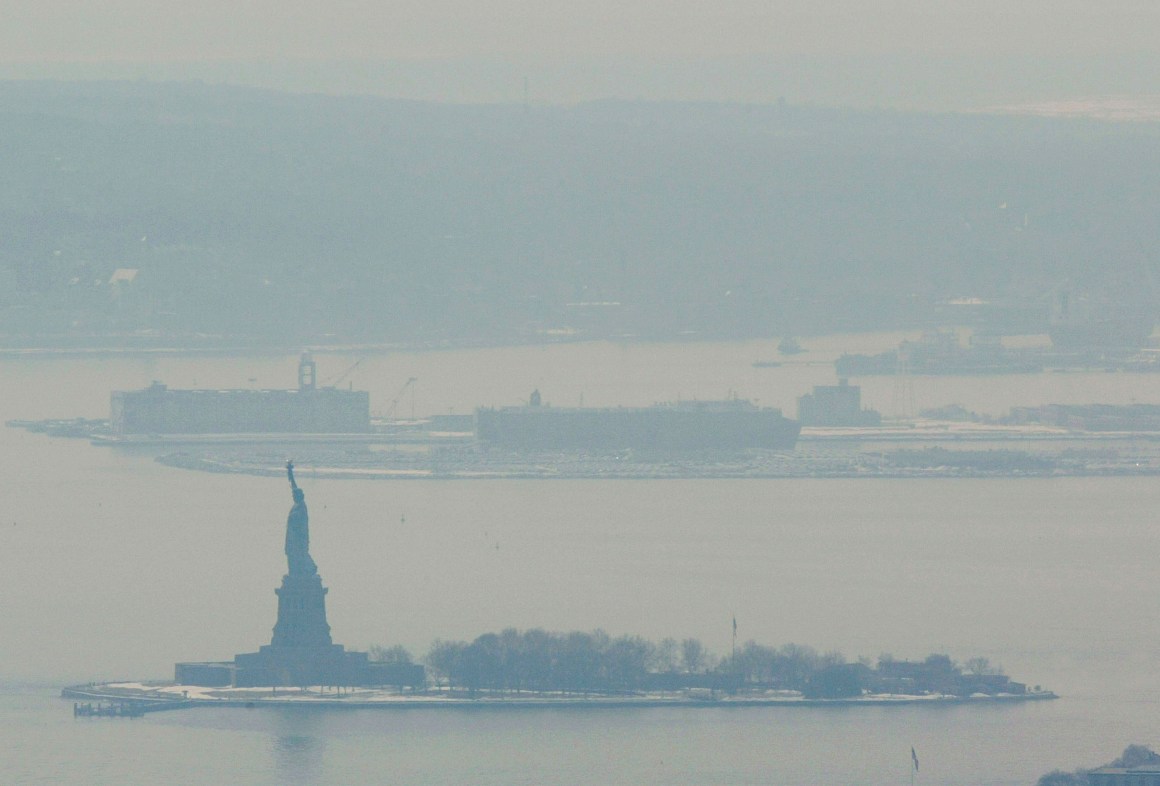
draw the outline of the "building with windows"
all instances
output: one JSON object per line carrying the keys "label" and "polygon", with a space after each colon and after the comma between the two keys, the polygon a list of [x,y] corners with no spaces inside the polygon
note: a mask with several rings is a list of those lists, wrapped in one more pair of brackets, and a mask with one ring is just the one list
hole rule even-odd
{"label": "building with windows", "polygon": [[316,386],[315,381],[315,364],[309,355],[303,354],[299,364],[299,384],[297,389],[281,390],[253,389],[171,389],[159,382],[137,391],[114,391],[111,395],[110,424],[114,435],[305,433],[314,434],[350,434],[367,433],[370,429],[370,405],[368,392]]}
{"label": "building with windows", "polygon": [[881,415],[874,410],[862,409],[861,402],[861,387],[856,385],[849,385],[847,378],[841,378],[838,385],[822,386],[815,386],[812,392],[798,398],[798,419],[802,426],[826,426],[837,427],[876,426],[881,424]]}

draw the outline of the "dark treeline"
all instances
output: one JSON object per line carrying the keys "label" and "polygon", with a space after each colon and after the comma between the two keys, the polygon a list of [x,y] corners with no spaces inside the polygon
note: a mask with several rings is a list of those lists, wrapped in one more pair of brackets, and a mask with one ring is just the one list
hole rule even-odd
{"label": "dark treeline", "polygon": [[[808,697],[837,698],[861,695],[862,691],[920,692],[1009,691],[1015,687],[982,657],[967,661],[967,675],[945,655],[932,655],[920,662],[897,661],[884,654],[874,670],[867,658],[850,664],[840,652],[820,653],[812,647],[790,643],[775,648],[749,640],[722,658],[710,652],[697,638],[650,640],[637,636],[612,636],[601,630],[590,632],[559,632],[507,629],[499,633],[487,633],[470,642],[436,640],[425,657],[430,683],[456,690],[501,692],[546,691],[582,694],[709,688],[722,690],[763,689],[798,691]],[[404,649],[397,647],[377,653],[394,661],[410,660]]]}
{"label": "dark treeline", "polygon": [[612,637],[604,631],[559,633],[537,629],[522,631],[507,629],[498,634],[487,633],[470,642],[435,641],[425,659],[437,682],[456,688],[514,691],[616,692],[669,687],[722,687],[731,682],[769,685],[794,690],[804,690],[811,676],[827,667],[846,663],[840,652],[821,654],[809,646],[788,644],[776,649],[750,642],[738,647],[736,657],[718,658],[696,638],[665,638],[656,644],[639,636]]}
{"label": "dark treeline", "polygon": [[[479,636],[473,642],[435,641],[425,659],[436,680],[455,688],[522,691],[557,690],[574,693],[629,691],[645,688],[646,675],[656,670],[677,667],[675,647],[667,642],[659,647],[638,636],[611,637],[602,631],[557,633],[536,629],[523,632],[507,629],[498,634],[490,633]],[[695,654],[690,662],[695,669],[702,665]]]}

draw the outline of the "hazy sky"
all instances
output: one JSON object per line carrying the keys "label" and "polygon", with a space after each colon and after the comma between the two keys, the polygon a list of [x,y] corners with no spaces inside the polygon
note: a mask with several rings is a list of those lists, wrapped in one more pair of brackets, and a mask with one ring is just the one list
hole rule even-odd
{"label": "hazy sky", "polygon": [[[1160,3],[1150,0],[829,0],[490,0],[486,3],[457,0],[341,0],[288,3],[271,0],[0,0],[0,76],[128,76],[152,78],[205,78],[256,83],[280,83],[321,91],[444,92],[449,99],[491,89],[487,80],[518,83],[537,67],[562,69],[539,75],[539,86],[561,100],[620,91],[654,97],[771,97],[828,90],[840,98],[842,83],[858,81],[867,67],[798,73],[762,91],[757,86],[776,80],[777,74],[728,70],[708,82],[697,74],[650,72],[682,62],[902,58],[905,65],[881,72],[883,81],[930,80],[914,62],[932,58],[958,61],[927,93],[944,94],[964,78],[980,79],[979,94],[994,81],[1020,82],[1020,74],[985,74],[989,64],[1004,58],[1032,58],[1030,65],[1007,65],[1009,71],[1036,70],[1035,57],[1066,63],[1098,59],[1099,65],[1075,67],[1077,89],[1107,93],[1140,92],[1139,60],[1160,60]],[[319,63],[449,63],[484,59],[517,68],[516,74],[459,74],[456,88],[445,73],[426,84],[424,74],[376,74],[372,80],[347,68],[312,74],[301,71]],[[581,76],[581,69],[597,70],[615,61],[632,63],[636,71]],[[1022,80],[1050,84],[1060,67],[1055,63]],[[254,66],[299,69],[294,75],[254,72]],[[871,84],[845,89],[851,99],[875,88]],[[1022,91],[1026,99],[1048,97],[1045,87]],[[885,91],[872,100],[890,103],[893,96]]]}
{"label": "hazy sky", "polygon": [[0,5],[0,58],[11,63],[120,60],[148,61],[273,58],[367,58],[454,57],[484,55],[641,55],[667,57],[737,55],[940,53],[989,55],[1019,52],[1052,55],[1156,51],[1160,46],[1160,4],[1150,0],[797,0],[583,0],[491,0],[486,3],[453,0],[282,2],[271,0],[204,0],[200,2],[141,0],[4,0]]}

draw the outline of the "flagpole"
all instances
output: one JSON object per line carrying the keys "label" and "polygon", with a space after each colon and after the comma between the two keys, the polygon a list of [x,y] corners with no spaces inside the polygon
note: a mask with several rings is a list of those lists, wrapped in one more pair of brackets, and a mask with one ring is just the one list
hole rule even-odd
{"label": "flagpole", "polygon": [[732,668],[735,678],[737,677],[736,658],[737,623],[735,613],[732,618]]}

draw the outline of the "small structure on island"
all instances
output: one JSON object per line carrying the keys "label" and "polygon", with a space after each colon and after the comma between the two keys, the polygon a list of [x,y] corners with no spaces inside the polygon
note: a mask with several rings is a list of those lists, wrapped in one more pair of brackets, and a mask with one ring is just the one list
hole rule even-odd
{"label": "small structure on island", "polygon": [[798,398],[798,419],[802,426],[849,427],[880,426],[882,417],[877,411],[861,408],[861,388],[856,385],[849,385],[847,379],[843,377],[836,386],[814,386],[813,391]]}
{"label": "small structure on island", "polygon": [[347,651],[342,645],[333,643],[326,618],[325,599],[327,593],[309,550],[309,517],[304,494],[296,482],[291,461],[285,465],[294,501],[287,520],[285,542],[288,571],[275,593],[278,597],[278,612],[271,643],[260,647],[257,652],[238,654],[232,662],[177,663],[175,669],[176,682],[187,685],[244,687],[325,685],[344,686],[392,685],[418,687],[423,685],[425,677],[423,666],[405,663],[382,663],[370,661],[366,652]]}

